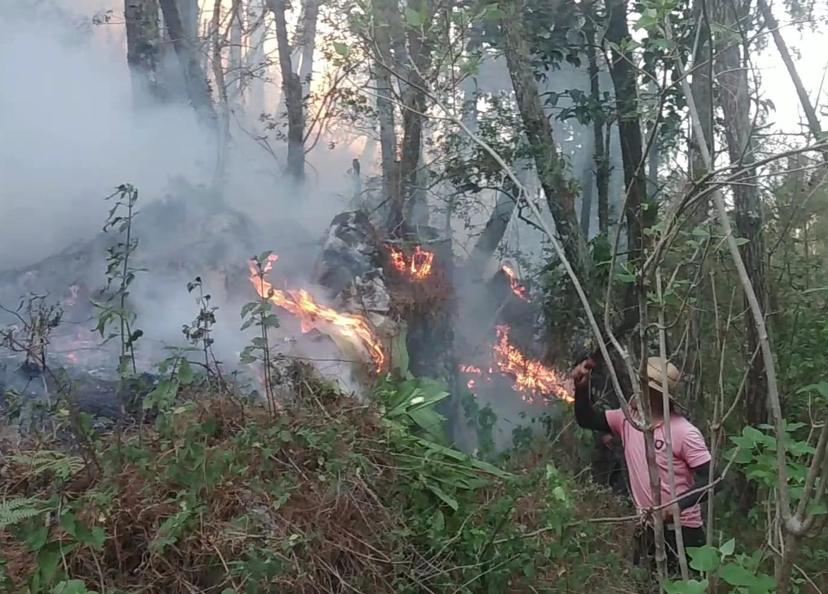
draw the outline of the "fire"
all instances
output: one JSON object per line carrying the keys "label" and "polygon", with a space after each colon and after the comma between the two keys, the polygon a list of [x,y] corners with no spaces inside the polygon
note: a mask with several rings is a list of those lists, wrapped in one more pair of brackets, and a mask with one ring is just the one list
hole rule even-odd
{"label": "fire", "polygon": [[389,247],[391,255],[391,261],[395,269],[401,273],[407,275],[413,280],[420,281],[426,278],[431,274],[434,256],[433,252],[424,249],[420,246],[416,246],[413,253],[407,263],[405,254],[400,250],[394,247]]}
{"label": "fire", "polygon": [[508,339],[509,327],[501,325],[496,327],[498,340],[494,347],[495,362],[501,372],[513,376],[515,380],[514,388],[524,394],[528,392],[531,396],[538,395],[551,395],[567,402],[573,402],[572,389],[568,384],[567,379],[544,365],[539,361],[525,357],[517,348],[510,344]]}
{"label": "fire", "polygon": [[[299,318],[303,334],[315,328],[330,335],[343,338],[349,342],[364,347],[374,363],[378,372],[382,370],[385,363],[385,355],[380,342],[365,319],[355,314],[342,314],[328,307],[318,304],[305,289],[283,290],[274,289],[271,284],[259,276],[254,262],[249,262],[250,280],[259,295]],[[271,254],[263,269],[264,274],[269,272],[279,257]]]}
{"label": "fire", "polygon": [[[496,326],[497,342],[493,348],[493,367],[489,369],[487,374],[479,367],[463,364],[459,365],[460,372],[470,375],[485,377],[486,381],[491,381],[490,374],[496,372],[514,378],[513,389],[521,393],[523,400],[531,402],[537,397],[546,398],[553,397],[570,403],[574,401],[573,390],[570,380],[534,359],[528,358],[509,342],[509,326]],[[473,391],[477,384],[476,379],[472,378],[467,381],[467,387]]]}
{"label": "fire", "polygon": [[503,264],[501,268],[508,278],[510,283],[511,289],[513,294],[522,300],[529,301],[526,289],[519,281],[516,273],[510,266]]}

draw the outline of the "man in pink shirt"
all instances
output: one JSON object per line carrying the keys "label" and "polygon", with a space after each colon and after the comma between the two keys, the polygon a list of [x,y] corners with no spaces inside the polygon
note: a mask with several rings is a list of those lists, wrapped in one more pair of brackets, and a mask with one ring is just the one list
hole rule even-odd
{"label": "man in pink shirt", "polygon": [[[698,547],[706,544],[700,504],[706,496],[707,490],[689,494],[707,485],[711,457],[701,432],[671,406],[670,425],[672,451],[668,454],[664,432],[662,384],[662,358],[650,357],[647,364],[648,385],[643,387],[650,400],[654,424],[654,436],[662,505],[672,501],[668,470],[668,455],[672,455],[676,490],[680,511],[680,520],[673,519],[670,506],[661,511],[664,521],[668,560],[671,569],[677,569],[675,532],[681,528],[685,547]],[[590,373],[597,363],[589,357],[577,365],[572,373],[576,389],[574,409],[577,423],[582,427],[604,432],[611,432],[621,438],[634,502],[639,512],[646,512],[654,506],[645,451],[644,435],[626,419],[621,409],[598,411],[594,409],[589,394]],[[643,538],[637,543],[636,560],[640,562],[642,556],[646,556],[651,566],[655,537],[649,524]],[[678,369],[667,361],[667,382],[669,395],[675,394],[680,377]],[[638,418],[638,412],[632,405],[630,412],[634,418]]]}

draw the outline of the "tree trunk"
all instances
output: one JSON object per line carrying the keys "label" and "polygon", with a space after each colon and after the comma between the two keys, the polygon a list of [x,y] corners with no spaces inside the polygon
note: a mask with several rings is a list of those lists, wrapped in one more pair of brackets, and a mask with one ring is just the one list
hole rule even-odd
{"label": "tree trunk", "polygon": [[233,83],[230,89],[229,94],[235,105],[240,105],[243,99],[243,95],[245,83],[243,72],[243,53],[242,49],[243,39],[243,0],[234,0],[233,4],[230,29],[230,42],[228,72]]}
{"label": "tree trunk", "polygon": [[555,221],[556,229],[566,256],[578,277],[583,281],[589,278],[591,263],[586,243],[578,224],[575,208],[575,193],[564,173],[564,162],[560,157],[552,133],[551,125],[543,110],[531,61],[530,52],[522,22],[522,4],[519,0],[507,6],[511,8],[500,22],[504,35],[504,51],[518,107],[547,203]]}
{"label": "tree trunk", "polygon": [[134,102],[135,106],[142,106],[148,103],[147,98],[163,99],[163,94],[158,75],[158,68],[160,56],[159,50],[161,37],[159,23],[158,0],[124,0],[124,11],[127,45],[127,60],[131,74]]}
{"label": "tree trunk", "polygon": [[[604,129],[606,119],[601,110],[593,115],[592,125],[593,131],[593,156],[598,202],[597,206],[599,223],[599,232],[605,236],[608,232],[608,226],[609,200],[608,196],[609,186],[609,159],[608,154],[605,150]],[[586,49],[590,82],[590,97],[594,105],[600,105],[600,88],[599,71],[596,52],[596,40],[594,18],[591,2],[583,2],[582,7],[585,19],[584,31],[586,38]],[[590,238],[585,231],[585,239]]]}
{"label": "tree trunk", "polygon": [[[400,175],[402,204],[394,213],[394,218],[389,226],[392,230],[399,228],[409,216],[414,205],[414,200],[418,186],[418,173],[421,160],[423,127],[425,119],[426,101],[425,87],[426,83],[423,76],[430,64],[431,50],[427,41],[427,27],[431,20],[432,8],[430,0],[408,0],[407,9],[422,15],[425,24],[421,27],[408,26],[405,30],[408,48],[407,55],[398,56],[398,61],[407,57],[414,64],[403,69],[407,76],[407,83],[404,87],[402,98],[403,107],[402,114],[403,137],[401,148]],[[401,213],[403,218],[396,219]]]}
{"label": "tree trunk", "polygon": [[203,121],[214,129],[216,125],[216,115],[211,98],[207,79],[194,47],[192,39],[187,36],[184,29],[176,0],[159,0],[168,35],[175,50],[182,72],[189,100]]}
{"label": "tree trunk", "polygon": [[[718,49],[715,61],[716,77],[719,89],[719,99],[727,124],[724,128],[728,152],[731,163],[746,166],[744,173],[734,180],[732,187],[735,209],[735,223],[739,236],[747,240],[740,250],[750,280],[754,288],[761,310],[766,312],[767,304],[766,254],[762,230],[763,220],[760,198],[754,180],[755,170],[749,167],[754,161],[750,101],[747,73],[740,52],[740,46],[733,43],[732,36],[717,40]],[[753,427],[768,422],[767,394],[768,387],[763,358],[755,357],[750,367],[745,386],[745,422]],[[747,7],[743,4],[739,9],[742,14],[737,14],[730,2],[722,1],[718,8],[724,31],[737,30],[739,18],[747,14]],[[744,346],[745,361],[750,361],[759,344],[759,337],[755,323],[746,317],[745,322],[746,339]],[[755,503],[756,489],[748,481],[741,490],[741,509],[749,509]]]}
{"label": "tree trunk", "polygon": [[[802,108],[805,114],[809,129],[814,138],[818,142],[823,140],[823,133],[818,116],[799,75],[777,22],[770,7],[765,0],[757,0],[759,9],[768,28],[771,32],[778,51],[785,65],[790,78],[796,90]],[[812,187],[816,185],[826,173],[824,170],[818,170],[811,182]],[[828,164],[828,149],[823,149],[822,153],[824,162]]]}
{"label": "tree trunk", "polygon": [[299,75],[304,91],[304,96],[309,93],[313,67],[319,6],[318,0],[304,0],[300,16],[294,51],[295,66]]}
{"label": "tree trunk", "polygon": [[514,211],[515,205],[514,199],[515,190],[512,183],[508,181],[503,184],[508,190],[497,194],[496,203],[493,210],[473,248],[466,264],[466,275],[471,279],[478,279],[482,277],[485,267],[502,240]]}
{"label": "tree trunk", "polygon": [[302,83],[300,77],[293,69],[286,20],[286,7],[285,0],[267,0],[268,8],[273,12],[276,26],[276,36],[283,90],[288,121],[288,141],[287,172],[295,181],[300,182],[304,179],[305,158],[304,145],[304,111],[303,106]]}
{"label": "tree trunk", "polygon": [[[619,49],[631,40],[627,20],[627,0],[607,0],[608,22],[605,39],[612,43],[610,70],[614,87],[626,193],[627,252],[629,262],[635,265],[641,263],[645,240],[643,230],[655,224],[657,212],[653,204],[648,208],[644,208],[646,201],[646,176],[642,159],[642,137],[638,102],[636,73],[632,55]],[[629,284],[624,297],[623,326],[632,327],[640,320],[634,284]]]}
{"label": "tree trunk", "polygon": [[[708,172],[698,146],[702,142],[706,142],[709,154],[715,155],[713,144],[714,137],[713,128],[713,64],[711,58],[711,36],[709,18],[706,0],[695,0],[693,6],[694,20],[700,24],[697,33],[698,43],[693,62],[694,69],[691,80],[691,90],[700,119],[701,128],[704,134],[704,139],[699,139],[696,134],[692,132],[689,150],[689,161],[692,180],[698,180]],[[702,219],[706,209],[699,208],[700,217],[696,217],[697,222]]]}
{"label": "tree trunk", "polygon": [[397,170],[397,142],[391,69],[393,62],[391,50],[390,27],[388,13],[392,11],[389,5],[389,0],[376,0],[373,4],[375,51],[374,77],[377,88],[377,108],[380,133],[380,138],[383,202],[388,202],[392,210],[399,201],[399,188]]}
{"label": "tree trunk", "polygon": [[[183,30],[188,39],[193,40],[197,40],[199,33],[198,28],[199,18],[199,11],[198,0],[177,0]],[[216,0],[220,2],[222,0]]]}

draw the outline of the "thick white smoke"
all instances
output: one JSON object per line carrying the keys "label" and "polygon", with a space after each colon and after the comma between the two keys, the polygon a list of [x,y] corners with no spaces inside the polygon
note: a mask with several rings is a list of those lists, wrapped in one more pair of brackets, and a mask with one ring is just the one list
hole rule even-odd
{"label": "thick white smoke", "polygon": [[[170,275],[177,262],[197,262],[198,274],[210,276],[212,264],[226,271],[238,261],[236,293],[222,304],[216,338],[220,357],[232,367],[247,339],[239,331],[239,306],[254,294],[245,276],[247,252],[235,253],[234,246],[255,244],[256,250],[290,248],[273,277],[290,278],[290,285],[306,286],[324,229],[336,213],[347,207],[348,170],[353,156],[343,144],[332,152],[324,138],[310,158],[306,190],[297,193],[282,172],[284,157],[280,141],[273,142],[274,155],[267,153],[239,128],[233,128],[222,195],[224,207],[241,213],[254,223],[255,238],[231,225],[185,231],[189,237],[171,237],[166,227],[140,221],[158,220],[158,210],[150,217],[148,207],[171,194],[203,216],[208,192],[198,190],[213,183],[217,150],[213,133],[201,127],[191,106],[175,102],[136,110],[126,55],[122,0],[17,0],[0,4],[0,271],[28,270],[46,257],[69,254],[68,247],[93,240],[100,232],[111,204],[103,200],[120,183],[131,183],[140,190],[139,256],[154,258],[138,276],[130,294],[145,336],[141,347],[156,357],[162,344],[183,344],[182,325],[195,319],[196,305],[185,287],[193,274]],[[100,287],[103,274],[104,245],[98,243],[90,257],[99,258],[86,278],[56,277],[45,289],[56,299],[76,280]],[[18,286],[14,282],[1,288],[15,306]],[[329,348],[310,346],[302,354],[331,356]],[[182,253],[178,246],[204,245],[204,253]],[[258,114],[236,114],[233,120],[256,121]],[[110,21],[94,24],[93,16],[109,12]],[[92,328],[91,320],[78,320],[78,327]],[[267,111],[281,113],[281,105],[274,102]],[[206,286],[207,291],[220,295],[222,287]],[[212,222],[223,220],[220,207]],[[67,259],[66,270],[79,265]],[[286,334],[294,329],[286,318]]]}
{"label": "thick white smoke", "polygon": [[90,237],[101,227],[106,211],[102,198],[121,182],[134,182],[148,199],[160,196],[170,176],[178,175],[195,181],[206,177],[213,152],[207,137],[198,129],[193,112],[184,105],[170,105],[136,114],[132,109],[132,92],[124,51],[119,51],[117,39],[81,25],[84,17],[60,12],[39,4],[23,2],[0,8],[0,139],[0,207],[0,268],[17,267],[50,255],[73,240]]}

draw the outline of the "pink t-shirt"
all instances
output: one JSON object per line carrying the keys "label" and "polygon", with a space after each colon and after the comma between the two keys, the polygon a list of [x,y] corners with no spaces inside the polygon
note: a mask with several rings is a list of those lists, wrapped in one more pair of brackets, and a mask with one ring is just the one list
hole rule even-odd
{"label": "pink t-shirt", "polygon": [[[607,422],[612,431],[620,436],[623,442],[625,458],[629,474],[632,494],[636,506],[641,510],[653,506],[653,501],[645,452],[644,434],[626,421],[622,410],[616,409],[605,412]],[[710,461],[711,457],[701,432],[685,418],[679,415],[672,415],[670,420],[675,478],[676,482],[675,490],[677,497],[693,487],[693,473],[691,469]],[[661,489],[661,503],[671,502],[667,457],[663,429],[663,424],[654,429],[654,437]],[[681,512],[681,524],[686,527],[702,527],[702,513],[698,504]]]}

